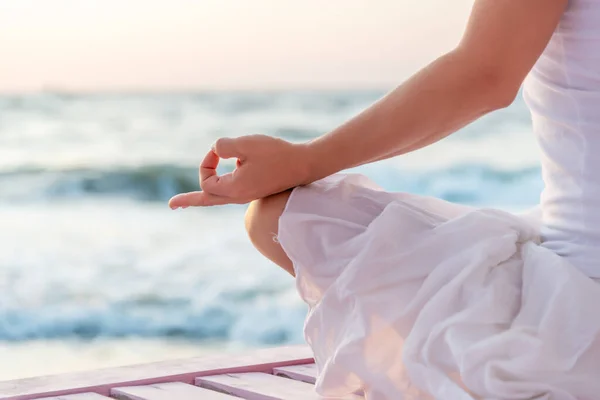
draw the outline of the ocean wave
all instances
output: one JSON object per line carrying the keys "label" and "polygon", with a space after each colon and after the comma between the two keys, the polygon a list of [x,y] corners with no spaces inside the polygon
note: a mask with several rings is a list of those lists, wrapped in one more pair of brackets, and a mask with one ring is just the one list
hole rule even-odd
{"label": "ocean wave", "polygon": [[[0,201],[25,201],[56,200],[98,197],[125,198],[141,201],[164,201],[177,193],[198,190],[198,170],[194,168],[171,165],[150,165],[139,167],[125,167],[109,169],[77,169],[51,170],[31,168],[0,172]],[[427,171],[400,170],[383,164],[375,166],[367,166],[357,170],[368,175],[387,190],[402,191],[434,196],[450,201],[475,205],[501,202],[510,205],[532,204],[537,203],[542,187],[540,171],[538,167],[523,168],[514,170],[500,170],[487,165],[467,164],[454,166],[450,168]],[[231,166],[224,166],[219,172],[231,171]]]}
{"label": "ocean wave", "polygon": [[[252,247],[243,228],[242,207],[168,212],[163,203],[174,194],[199,189],[196,156],[219,137],[262,132],[294,141],[306,141],[334,128],[385,94],[376,91],[277,92],[99,93],[89,95],[54,92],[0,97],[2,116],[0,129],[0,211],[2,251],[0,255],[0,341],[75,338],[179,338],[259,344],[301,343],[306,308],[294,292],[293,282]],[[529,114],[520,100],[515,106],[474,123],[432,153],[421,152],[422,162],[411,164],[398,159],[366,165],[352,171],[366,174],[386,190],[416,193],[474,205],[524,208],[538,203],[542,185],[539,168],[502,169],[498,167],[530,165],[537,161],[533,153],[518,163],[500,163],[497,159],[516,158],[510,149],[530,149],[526,133],[530,128]],[[493,158],[481,159],[481,149],[493,151],[499,142],[505,143]],[[439,160],[428,155],[447,151],[457,156]],[[226,162],[218,171],[228,172],[234,163]]]}
{"label": "ocean wave", "polygon": [[33,201],[59,199],[69,199],[87,197],[123,197],[143,201],[164,201],[177,193],[198,190],[198,169],[169,165],[152,165],[140,167],[127,167],[108,169],[89,169],[85,168],[57,170],[27,168],[11,171],[0,172],[0,199],[11,201]]}
{"label": "ocean wave", "polygon": [[543,184],[540,167],[531,167],[514,170],[502,170],[483,165],[464,164],[414,177],[411,185],[414,192],[431,195],[452,202],[475,205],[496,205],[519,206],[530,206],[538,203]]}
{"label": "ocean wave", "polygon": [[5,309],[0,310],[0,340],[9,341],[22,341],[42,339],[66,339],[125,338],[133,337],[156,338],[179,338],[197,340],[231,341],[248,344],[269,344],[300,343],[302,339],[302,325],[307,310],[299,301],[294,305],[279,305],[275,303],[249,306],[242,304],[209,304],[203,307],[194,306],[190,301],[183,300],[175,304],[168,301],[151,304],[129,304],[115,303],[100,307],[85,307],[73,303],[29,309],[25,308]]}

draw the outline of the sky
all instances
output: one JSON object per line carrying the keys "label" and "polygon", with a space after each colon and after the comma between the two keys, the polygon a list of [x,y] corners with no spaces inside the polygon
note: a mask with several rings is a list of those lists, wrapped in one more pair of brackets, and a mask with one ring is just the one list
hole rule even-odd
{"label": "sky", "polygon": [[154,0],[0,0],[0,92],[12,93],[45,90],[86,91],[141,90],[326,88],[387,87],[399,82],[456,44],[462,33],[473,0]]}

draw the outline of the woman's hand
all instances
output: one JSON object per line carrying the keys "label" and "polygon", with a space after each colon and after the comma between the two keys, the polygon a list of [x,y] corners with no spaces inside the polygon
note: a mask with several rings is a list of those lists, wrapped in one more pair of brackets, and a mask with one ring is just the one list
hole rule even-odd
{"label": "woman's hand", "polygon": [[[277,193],[281,192],[299,185],[309,183],[309,158],[307,145],[299,144],[293,144],[278,138],[262,135],[252,135],[235,138],[224,138],[218,140],[204,158],[199,171],[201,191],[180,194],[173,197],[169,202],[169,206],[174,209],[195,206],[209,206],[231,204],[242,204]],[[233,172],[218,176],[216,169],[221,158],[225,159],[237,158],[236,168]]]}

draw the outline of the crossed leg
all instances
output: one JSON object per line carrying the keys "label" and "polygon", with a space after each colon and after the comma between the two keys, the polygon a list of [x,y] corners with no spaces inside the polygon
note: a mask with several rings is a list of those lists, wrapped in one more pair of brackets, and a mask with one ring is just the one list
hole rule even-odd
{"label": "crossed leg", "polygon": [[293,276],[294,274],[292,263],[276,239],[278,232],[278,221],[287,203],[291,190],[287,191],[254,201],[250,204],[245,217],[245,226],[251,241],[258,251]]}
{"label": "crossed leg", "polygon": [[[278,265],[294,277],[294,272],[291,261],[283,250],[279,243],[275,240],[278,233],[278,221],[288,201],[291,190],[254,201],[250,204],[246,214],[245,221],[246,228],[251,241],[256,248],[266,257]],[[463,384],[459,373],[453,373],[450,377],[466,391],[470,393],[476,400],[481,398],[476,396]]]}

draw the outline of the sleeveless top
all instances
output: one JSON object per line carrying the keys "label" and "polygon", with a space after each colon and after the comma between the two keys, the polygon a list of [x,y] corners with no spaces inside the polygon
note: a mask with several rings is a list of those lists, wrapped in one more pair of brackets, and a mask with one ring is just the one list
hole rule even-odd
{"label": "sleeveless top", "polygon": [[571,0],[547,47],[524,82],[524,98],[531,111],[534,132],[541,148],[542,175],[545,185],[541,198],[542,224],[541,236],[544,246],[567,259],[587,275],[594,278],[600,278],[600,0]]}

